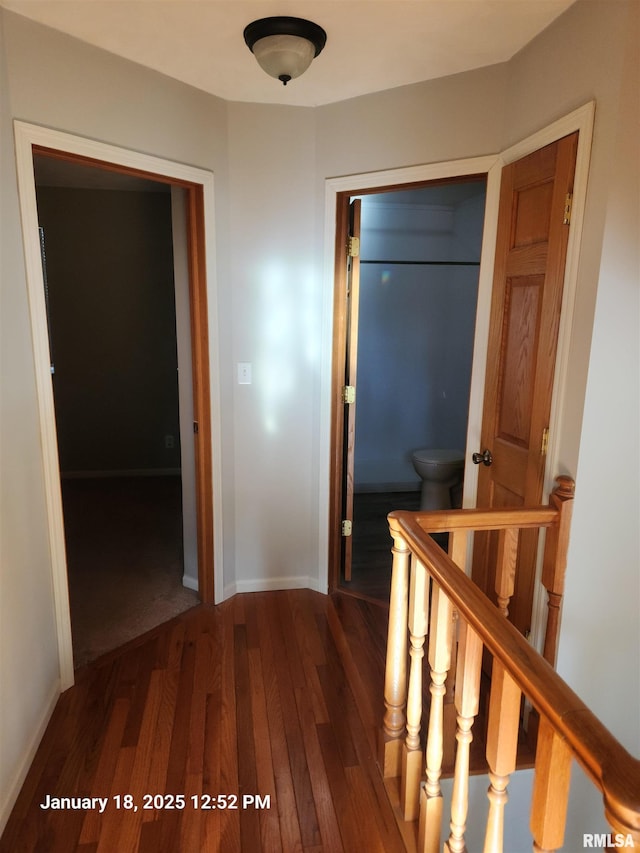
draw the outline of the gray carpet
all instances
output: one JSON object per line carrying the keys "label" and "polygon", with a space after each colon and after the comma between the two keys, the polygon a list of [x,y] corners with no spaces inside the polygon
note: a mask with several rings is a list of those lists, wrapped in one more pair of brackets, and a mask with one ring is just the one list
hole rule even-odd
{"label": "gray carpet", "polygon": [[74,659],[76,669],[199,603],[197,593],[183,586],[180,477],[134,478],[73,479],[63,481],[63,493]]}

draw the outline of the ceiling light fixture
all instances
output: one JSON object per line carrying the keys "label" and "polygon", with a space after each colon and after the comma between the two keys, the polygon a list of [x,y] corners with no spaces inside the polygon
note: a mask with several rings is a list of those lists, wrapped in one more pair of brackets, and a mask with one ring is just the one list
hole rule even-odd
{"label": "ceiling light fixture", "polygon": [[285,85],[292,79],[300,76],[308,68],[312,61],[322,50],[326,42],[326,32],[319,26],[307,20],[285,16],[257,19],[244,29],[244,38],[247,45],[264,71],[271,76],[280,80]]}

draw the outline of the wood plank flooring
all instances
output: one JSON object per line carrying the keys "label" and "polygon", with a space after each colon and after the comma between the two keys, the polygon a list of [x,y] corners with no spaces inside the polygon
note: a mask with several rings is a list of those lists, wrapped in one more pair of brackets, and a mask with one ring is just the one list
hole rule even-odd
{"label": "wood plank flooring", "polygon": [[390,595],[392,556],[392,541],[389,531],[387,519],[388,512],[399,509],[418,510],[420,500],[420,491],[407,492],[357,492],[354,497],[352,576],[348,582],[341,578],[340,585],[344,591],[371,598],[388,604]]}
{"label": "wood plank flooring", "polygon": [[[378,601],[388,605],[390,596],[392,561],[392,540],[388,529],[387,515],[394,510],[418,511],[420,503],[420,491],[409,491],[407,492],[357,492],[354,497],[352,568],[352,578],[347,582],[341,576],[340,587],[343,591]],[[448,538],[448,534],[434,534],[433,538],[446,550]]]}
{"label": "wood plank flooring", "polygon": [[[164,853],[284,851],[393,853],[405,850],[376,762],[376,742],[381,721],[386,620],[386,609],[348,595],[324,596],[308,590],[244,594],[216,607],[197,607],[77,672],[77,685],[62,695],[0,842],[0,853],[91,853]],[[106,809],[41,809],[47,798],[106,798]]]}

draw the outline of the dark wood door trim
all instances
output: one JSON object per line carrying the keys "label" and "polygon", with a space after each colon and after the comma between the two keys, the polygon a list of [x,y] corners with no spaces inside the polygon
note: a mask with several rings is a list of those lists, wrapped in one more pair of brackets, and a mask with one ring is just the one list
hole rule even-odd
{"label": "dark wood door trim", "polygon": [[195,447],[196,503],[198,542],[198,577],[200,598],[205,605],[214,603],[213,469],[211,414],[207,291],[204,229],[205,225],[203,191],[202,186],[190,185],[187,189],[187,228],[189,271],[194,422],[197,426],[194,436]]}
{"label": "dark wood door trim", "polygon": [[329,592],[336,590],[339,585],[341,565],[341,530],[343,461],[344,447],[344,409],[341,399],[341,388],[344,382],[346,351],[347,319],[347,275],[346,258],[349,224],[349,208],[350,192],[338,192],[336,200],[336,227],[335,246],[333,339],[332,362],[332,383],[330,473],[329,502]]}
{"label": "dark wood door trim", "polygon": [[330,458],[329,485],[328,586],[329,593],[339,588],[342,559],[342,545],[341,526],[343,501],[344,457],[344,408],[341,395],[344,382],[347,351],[347,248],[349,232],[349,207],[352,196],[368,195],[478,180],[487,177],[487,172],[475,172],[470,173],[405,183],[397,183],[347,190],[336,191],[334,273],[333,330],[331,396]]}

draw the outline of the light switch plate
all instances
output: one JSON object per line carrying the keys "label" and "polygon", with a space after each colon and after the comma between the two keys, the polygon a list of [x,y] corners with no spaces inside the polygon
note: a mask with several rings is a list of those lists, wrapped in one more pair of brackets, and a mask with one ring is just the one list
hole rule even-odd
{"label": "light switch plate", "polygon": [[252,367],[251,363],[238,363],[237,368],[237,378],[238,384],[252,384]]}

